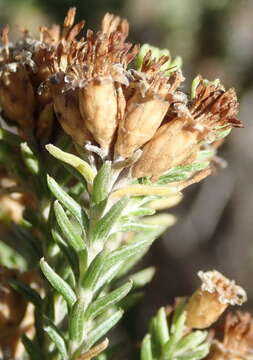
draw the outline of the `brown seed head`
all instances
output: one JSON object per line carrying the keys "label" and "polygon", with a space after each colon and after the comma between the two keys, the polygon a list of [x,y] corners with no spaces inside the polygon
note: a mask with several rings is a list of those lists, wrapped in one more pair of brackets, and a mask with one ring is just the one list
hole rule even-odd
{"label": "brown seed head", "polygon": [[206,272],[201,271],[197,274],[202,279],[202,284],[200,288],[196,290],[189,300],[186,306],[187,316],[186,324],[190,328],[204,329],[210,326],[216,321],[229,305],[240,305],[247,300],[247,296],[245,290],[239,286],[235,284],[235,282],[228,279],[215,270]]}

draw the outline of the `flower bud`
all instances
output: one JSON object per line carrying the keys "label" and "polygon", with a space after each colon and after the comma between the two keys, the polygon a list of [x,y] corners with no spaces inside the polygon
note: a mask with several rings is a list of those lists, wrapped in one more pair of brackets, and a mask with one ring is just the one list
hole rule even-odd
{"label": "flower bud", "polygon": [[159,128],[154,136],[143,148],[143,153],[141,157],[134,166],[132,173],[133,177],[138,178],[147,176],[148,177],[157,177],[159,176],[173,167],[183,163],[190,157],[192,158],[193,154],[196,154],[199,148],[198,143],[198,132],[191,129],[192,128],[187,128],[187,119],[181,118],[176,118],[170,121]]}
{"label": "flower bud", "polygon": [[189,328],[203,329],[212,325],[221,315],[229,305],[240,305],[247,300],[247,296],[245,290],[239,286],[235,284],[235,282],[228,279],[217,271],[214,270],[206,272],[200,271],[198,275],[202,281],[202,284],[200,288],[196,290],[189,300],[186,306],[187,316],[186,323]]}
{"label": "flower bud", "polygon": [[229,360],[227,359],[240,360],[249,358],[252,353],[253,335],[253,319],[249,313],[243,313],[237,310],[236,314],[228,313],[225,320],[223,332],[221,340],[215,339],[211,348],[210,353],[207,360]]}
{"label": "flower bud", "polygon": [[4,67],[0,75],[0,105],[4,113],[8,119],[16,123],[22,128],[27,128],[31,129],[33,126],[33,113],[35,109],[35,101],[33,88],[31,84],[30,80],[24,67],[20,65],[10,64]]}
{"label": "flower bud", "polygon": [[80,110],[84,123],[95,139],[103,149],[108,149],[112,141],[117,125],[117,115],[118,111],[117,102],[117,92],[113,80],[109,78],[99,78],[91,81],[84,87],[79,90],[79,102]]}

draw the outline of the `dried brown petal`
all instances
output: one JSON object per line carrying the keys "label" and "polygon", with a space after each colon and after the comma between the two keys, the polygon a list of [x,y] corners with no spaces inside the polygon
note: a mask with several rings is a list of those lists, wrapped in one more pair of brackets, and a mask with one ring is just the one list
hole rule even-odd
{"label": "dried brown petal", "polygon": [[209,327],[216,321],[229,305],[240,305],[247,300],[247,295],[243,288],[235,284],[235,282],[228,279],[218,272],[214,270],[215,271],[202,272],[201,270],[198,274],[202,281],[202,284],[200,288],[196,290],[189,300],[186,307],[187,315],[186,323],[189,328],[194,328],[203,329]]}
{"label": "dried brown petal", "polygon": [[253,346],[253,319],[249,313],[243,313],[237,310],[236,314],[229,313],[226,317],[223,332],[223,339],[214,341],[207,359],[210,360],[241,360],[245,359],[252,354]]}
{"label": "dried brown petal", "polygon": [[231,127],[242,127],[241,121],[236,118],[238,111],[239,104],[238,103],[235,91],[234,89],[230,89],[226,92],[220,84],[208,83],[207,85],[202,78],[196,90],[196,95],[192,104],[190,107],[190,111],[194,118],[197,122],[199,126],[203,126],[203,129],[207,129],[209,132],[211,131],[215,132],[215,128],[223,126],[228,128]]}

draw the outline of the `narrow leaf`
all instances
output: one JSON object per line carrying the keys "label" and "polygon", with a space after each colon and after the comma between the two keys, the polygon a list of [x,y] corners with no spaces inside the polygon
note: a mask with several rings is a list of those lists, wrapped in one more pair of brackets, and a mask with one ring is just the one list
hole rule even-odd
{"label": "narrow leaf", "polygon": [[77,252],[85,249],[85,244],[83,239],[76,232],[73,226],[67,216],[65,212],[57,199],[54,204],[54,210],[56,217],[57,222],[66,240]]}
{"label": "narrow leaf", "polygon": [[60,160],[70,165],[76,169],[85,179],[89,184],[92,184],[94,179],[95,175],[92,169],[89,164],[80,158],[75,155],[65,152],[61,150],[55,146],[51,144],[47,144],[46,147],[50,154],[59,160]]}
{"label": "narrow leaf", "polygon": [[100,314],[105,311],[111,306],[117,303],[122,299],[128,294],[132,287],[132,282],[130,281],[124,285],[104,296],[99,298],[90,305],[86,312],[85,317],[87,320],[96,318]]}
{"label": "narrow leaf", "polygon": [[94,289],[103,270],[104,268],[106,258],[107,260],[108,253],[104,250],[97,255],[92,262],[86,272],[84,278],[82,282],[83,288],[88,290],[92,292]]}
{"label": "narrow leaf", "polygon": [[87,303],[86,299],[82,298],[81,298],[76,301],[76,302],[73,307],[69,318],[69,331],[71,339],[77,343],[78,345],[83,340],[85,327],[86,326],[85,321],[85,311],[87,307]]}
{"label": "narrow leaf", "polygon": [[55,180],[48,175],[47,178],[48,185],[50,190],[56,198],[56,199],[60,201],[65,208],[75,217],[76,217],[82,227],[87,231],[88,227],[88,218],[86,214],[82,209],[80,205],[69,195],[65,192]]}
{"label": "narrow leaf", "polygon": [[148,333],[144,338],[142,342],[141,349],[141,360],[153,360],[152,352],[151,339],[150,335]]}
{"label": "narrow leaf", "polygon": [[74,292],[70,286],[54,271],[46,261],[45,261],[43,257],[40,261],[40,267],[43,273],[54,289],[63,296],[63,297],[70,306],[73,306],[76,300],[76,296]]}
{"label": "narrow leaf", "polygon": [[149,283],[152,280],[155,273],[155,268],[153,267],[149,267],[145,269],[144,269],[129,276],[129,277],[133,282],[133,287],[134,289],[142,287]]}
{"label": "narrow leaf", "polygon": [[90,349],[90,347],[94,344],[102,337],[113,327],[114,327],[121,318],[123,315],[123,311],[121,310],[119,310],[113,314],[107,318],[107,319],[96,326],[88,335],[87,343]]}
{"label": "narrow leaf", "polygon": [[142,251],[151,245],[154,239],[147,238],[146,240],[145,238],[141,240],[140,241],[131,243],[111,252],[108,256],[106,267],[109,267],[119,262],[124,261]]}
{"label": "narrow leaf", "polygon": [[44,328],[45,331],[48,335],[52,342],[53,342],[60,353],[63,359],[63,360],[67,360],[69,359],[66,346],[65,341],[63,337],[55,326],[48,320],[50,319],[46,319],[46,324]]}
{"label": "narrow leaf", "polygon": [[34,154],[31,149],[26,142],[24,142],[20,144],[21,149],[21,153],[25,164],[32,174],[37,175],[38,175],[39,171],[40,171],[39,164],[38,160]]}
{"label": "narrow leaf", "polygon": [[105,242],[108,237],[113,231],[115,225],[120,217],[121,214],[125,207],[126,207],[128,200],[127,198],[124,198],[114,204],[111,208],[98,222],[93,234],[93,240],[94,242],[98,241],[102,241]]}
{"label": "narrow leaf", "polygon": [[107,161],[106,161],[101,168],[96,176],[94,180],[93,185],[92,199],[94,203],[98,203],[104,200],[105,200],[108,195],[110,178],[111,170],[111,162]]}
{"label": "narrow leaf", "polygon": [[165,314],[165,309],[162,307],[158,312],[157,316],[157,320],[156,327],[157,335],[161,348],[169,339],[169,331],[167,321],[166,312]]}

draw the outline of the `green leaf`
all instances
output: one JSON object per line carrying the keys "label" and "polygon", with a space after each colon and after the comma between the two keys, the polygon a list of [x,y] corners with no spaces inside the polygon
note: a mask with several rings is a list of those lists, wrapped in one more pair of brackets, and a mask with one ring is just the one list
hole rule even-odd
{"label": "green leaf", "polygon": [[192,82],[191,91],[191,99],[193,100],[196,96],[196,91],[199,84],[201,80],[201,76],[199,75],[195,77]]}
{"label": "green leaf", "polygon": [[158,312],[156,319],[157,319],[156,326],[157,337],[160,344],[162,347],[169,339],[169,331],[167,322],[167,318],[164,307],[162,307]]}
{"label": "green leaf", "polygon": [[156,230],[159,226],[160,225],[155,225],[147,224],[140,222],[127,222],[129,223],[124,223],[120,226],[119,227],[119,231],[124,232],[141,232],[139,231],[147,232]]}
{"label": "green leaf", "polygon": [[35,305],[33,306],[40,307],[41,307],[42,303],[42,300],[39,294],[33,289],[28,285],[21,281],[16,279],[12,279],[10,280],[9,281],[10,285],[18,292],[22,295],[29,301]]}
{"label": "green leaf", "polygon": [[122,199],[115,203],[110,209],[98,222],[94,230],[93,235],[92,237],[94,242],[101,241],[105,242],[110,234],[112,233],[116,224],[128,202],[128,198],[122,198]]}
{"label": "green leaf", "polygon": [[84,278],[82,282],[83,288],[93,292],[95,287],[104,268],[105,262],[108,256],[108,254],[106,250],[105,250],[101,252],[94,258],[86,272]]}
{"label": "green leaf", "polygon": [[141,349],[141,360],[153,360],[152,352],[151,337],[148,333],[144,338],[142,342]]}
{"label": "green leaf", "polygon": [[143,291],[139,291],[137,292],[131,293],[121,300],[119,304],[120,308],[122,308],[124,311],[129,309],[133,307],[139,303],[141,301],[145,294]]}
{"label": "green leaf", "polygon": [[177,355],[179,355],[188,352],[186,351],[197,349],[197,347],[207,339],[208,333],[207,331],[194,331],[187,335],[182,338],[177,345],[176,351],[177,349]]}
{"label": "green leaf", "polygon": [[111,163],[110,161],[106,161],[102,166],[96,176],[93,183],[92,201],[95,203],[99,203],[107,198],[109,189],[110,178],[111,172]]}
{"label": "green leaf", "polygon": [[201,161],[199,162],[194,162],[190,164],[186,165],[177,166],[168,171],[167,173],[163,175],[158,179],[157,184],[161,184],[160,185],[176,181],[182,181],[188,178],[191,174],[191,173],[200,171],[206,169],[209,165],[209,161]]}
{"label": "green leaf", "polygon": [[30,171],[33,175],[38,175],[40,170],[39,163],[37,158],[34,154],[30,147],[28,146],[27,142],[23,142],[20,146],[21,150],[21,153],[25,164]]}
{"label": "green leaf", "polygon": [[60,160],[70,165],[78,171],[85,179],[89,184],[92,184],[95,177],[95,174],[89,164],[77,156],[63,151],[55,146],[51,144],[47,144],[46,147],[50,154],[59,160]]}
{"label": "green leaf", "polygon": [[149,283],[152,280],[155,273],[155,268],[153,267],[149,267],[145,269],[144,269],[129,276],[129,277],[133,282],[133,287],[134,289],[142,287]]}
{"label": "green leaf", "polygon": [[[100,323],[93,329],[89,332],[87,340],[88,348],[92,347],[97,341],[107,333],[110,329],[116,325],[123,315],[123,311],[122,310],[118,310],[110,316],[104,321]],[[84,349],[87,350],[89,349]]]}
{"label": "green leaf", "polygon": [[63,337],[59,331],[53,323],[47,318],[45,320],[45,324],[44,329],[45,331],[48,335],[52,342],[53,342],[60,353],[62,357],[63,360],[68,360],[69,358],[66,346],[65,341]]}
{"label": "green leaf", "polygon": [[62,252],[65,256],[75,275],[76,279],[78,279],[79,275],[79,268],[78,263],[80,259],[79,256],[80,252],[78,252],[78,255],[76,252],[72,247],[67,245],[55,227],[53,227],[51,231],[52,235],[52,236],[54,240],[61,250]]}
{"label": "green leaf", "polygon": [[94,288],[94,292],[96,292],[102,287],[106,284],[108,284],[116,277],[119,272],[120,268],[121,270],[122,263],[120,262],[108,267],[106,263],[104,265],[103,270]]}
{"label": "green leaf", "polygon": [[106,268],[110,267],[115,264],[121,262],[122,262],[130,258],[138,253],[142,251],[151,245],[154,239],[147,238],[146,240],[145,238],[141,240],[140,241],[131,243],[111,252],[108,256],[106,263]]}
{"label": "green leaf", "polygon": [[132,281],[130,281],[125,284],[117,289],[104,296],[99,298],[91,304],[87,310],[85,317],[88,320],[93,319],[105,311],[111,306],[117,303],[127,295],[130,291],[132,287]]}
{"label": "green leaf", "polygon": [[179,341],[182,337],[184,332],[185,326],[186,312],[182,312],[181,314],[173,324],[172,329],[172,333],[170,338],[165,345],[163,350],[164,350],[165,359],[166,358],[170,358],[173,354],[176,348],[176,346]]}
{"label": "green leaf", "polygon": [[74,305],[71,311],[71,313],[69,319],[69,331],[71,339],[78,345],[80,344],[84,337],[85,325],[86,327],[85,318],[85,313],[87,306],[87,299],[83,298],[79,298]]}
{"label": "green leaf", "polygon": [[78,235],[74,227],[68,218],[64,210],[60,204],[58,200],[56,200],[54,204],[54,210],[56,217],[57,222],[66,240],[77,252],[85,249],[85,243],[81,236]]}
{"label": "green leaf", "polygon": [[153,209],[146,207],[148,208],[142,207],[135,209],[132,211],[127,212],[127,216],[134,216],[138,217],[145,216],[150,216],[154,214],[155,214],[156,211]]}
{"label": "green leaf", "polygon": [[40,261],[40,267],[43,273],[54,289],[63,296],[63,297],[70,306],[73,306],[76,300],[76,296],[74,292],[70,286],[54,271],[46,261],[45,261],[43,257]]}
{"label": "green leaf", "polygon": [[76,217],[80,224],[87,233],[89,219],[86,214],[82,209],[80,205],[69,195],[65,192],[55,180],[48,175],[47,176],[47,180],[49,189],[56,198],[56,199],[60,201],[65,208],[75,217]]}

